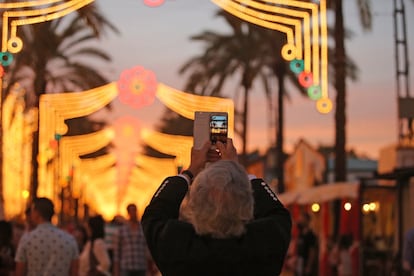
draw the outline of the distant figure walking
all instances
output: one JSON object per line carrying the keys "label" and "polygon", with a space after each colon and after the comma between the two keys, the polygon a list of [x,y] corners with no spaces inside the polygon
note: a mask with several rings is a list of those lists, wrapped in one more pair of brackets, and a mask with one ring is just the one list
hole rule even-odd
{"label": "distant figure walking", "polygon": [[147,269],[148,252],[146,243],[140,221],[138,219],[138,210],[136,204],[128,204],[127,209],[129,219],[119,229],[114,238],[114,262],[113,266],[114,270],[114,276],[145,276]]}
{"label": "distant figure walking", "polygon": [[88,240],[84,247],[80,256],[79,272],[79,276],[97,275],[94,271],[98,271],[100,273],[99,275],[104,275],[111,276],[109,271],[111,263],[109,255],[104,238],[104,231],[105,221],[101,215],[97,215],[92,217],[88,221]]}
{"label": "distant figure walking", "polygon": [[404,242],[403,255],[403,266],[405,271],[410,274],[407,275],[414,275],[414,228],[412,228],[406,233]]}
{"label": "distant figure walking", "polygon": [[15,265],[14,256],[15,252],[15,248],[12,242],[13,236],[13,227],[11,222],[5,220],[1,220],[0,223],[0,276],[9,276],[14,275]]}
{"label": "distant figure walking", "polygon": [[77,243],[73,236],[67,232],[58,228],[50,222],[54,214],[54,207],[53,203],[50,199],[42,197],[34,199],[30,212],[30,216],[32,221],[36,227],[21,238],[17,250],[15,258],[16,264],[16,276],[36,276],[43,275],[78,276],[78,271],[79,255]]}
{"label": "distant figure walking", "polygon": [[296,276],[314,276],[318,275],[318,242],[317,237],[310,227],[311,216],[307,213],[302,213],[298,219],[297,226],[299,231],[299,235],[297,239],[297,253]]}

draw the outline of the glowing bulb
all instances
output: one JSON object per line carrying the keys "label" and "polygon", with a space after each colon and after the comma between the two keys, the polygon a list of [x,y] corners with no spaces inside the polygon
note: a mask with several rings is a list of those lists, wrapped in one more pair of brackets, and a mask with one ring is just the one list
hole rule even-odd
{"label": "glowing bulb", "polygon": [[367,213],[370,211],[370,204],[369,204],[365,203],[367,204],[363,204],[363,210],[366,214]]}
{"label": "glowing bulb", "polygon": [[347,211],[350,211],[352,207],[352,204],[350,202],[346,202],[344,205],[344,209]]}
{"label": "glowing bulb", "polygon": [[313,203],[311,207],[312,212],[319,212],[320,208],[320,205],[317,203]]}
{"label": "glowing bulb", "polygon": [[30,194],[28,190],[23,190],[22,192],[22,196],[24,199],[28,199]]}
{"label": "glowing bulb", "polygon": [[369,210],[371,211],[375,211],[377,208],[377,204],[375,202],[371,202],[369,205]]}

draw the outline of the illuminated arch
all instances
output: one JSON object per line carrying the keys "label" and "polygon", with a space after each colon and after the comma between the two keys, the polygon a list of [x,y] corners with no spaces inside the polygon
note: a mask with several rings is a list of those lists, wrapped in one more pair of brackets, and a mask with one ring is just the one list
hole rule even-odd
{"label": "illuminated arch", "polygon": [[[271,29],[279,31],[286,34],[287,39],[287,43],[282,49],[281,53],[283,58],[291,63],[291,70],[296,73],[300,84],[312,92],[320,89],[320,94],[310,98],[317,100],[316,107],[319,112],[324,113],[330,112],[332,108],[332,104],[328,96],[328,60],[326,5],[326,0],[318,0],[319,4],[310,2],[291,0],[211,0],[217,5],[228,12],[246,21]],[[295,65],[303,62],[303,67],[298,69]]]}
{"label": "illuminated arch", "polygon": [[[20,26],[34,24],[42,22],[49,21],[65,16],[72,12],[77,10],[93,2],[95,0],[74,0],[70,1],[54,0],[38,0],[36,1],[29,1],[13,3],[0,3],[0,9],[8,9],[3,13],[2,36],[2,46],[1,51],[4,52],[17,53],[22,49],[23,45],[22,40],[17,35],[17,28]],[[20,10],[25,8],[32,8],[27,10]],[[36,7],[38,9],[32,9]]]}
{"label": "illuminated arch", "polygon": [[[39,183],[47,183],[55,180],[48,170],[47,165],[52,157],[50,147],[58,138],[59,148],[54,154],[62,155],[56,163],[58,174],[62,176],[69,174],[75,164],[77,168],[72,179],[76,192],[80,192],[81,187],[85,182],[90,186],[108,183],[108,178],[113,180],[117,177],[111,162],[115,161],[113,156],[106,156],[101,159],[81,160],[80,156],[93,151],[109,143],[111,138],[107,131],[72,137],[61,137],[68,131],[64,120],[89,115],[110,103],[118,94],[117,83],[111,83],[104,86],[82,92],[41,95],[39,107]],[[317,109],[324,114],[331,110],[332,104],[328,97],[327,84],[327,37],[325,0],[320,0],[319,4],[290,0],[255,1],[251,0],[212,0],[217,5],[236,16],[252,23],[285,33],[287,37],[287,43],[282,50],[282,56],[291,63],[291,70],[296,73],[304,86],[309,87],[308,94],[317,100]],[[34,0],[15,3],[0,3],[0,9],[7,10],[3,13],[0,60],[0,90],[2,86],[2,79],[5,67],[12,63],[13,55],[21,51],[24,42],[17,35],[17,27],[53,20],[64,16],[95,1],[93,0]],[[198,96],[180,91],[160,83],[156,83],[156,97],[167,106],[184,117],[194,119],[194,111],[225,111],[229,113],[229,136],[233,137],[234,119],[234,108],[232,100]],[[167,164],[171,169],[173,165],[184,166],[189,164],[188,156],[193,140],[188,137],[166,135],[145,129],[141,134],[146,142],[159,150],[176,156],[174,163]],[[136,182],[141,176],[153,181],[154,173],[144,166],[132,172],[131,183]],[[108,191],[100,200],[104,205],[112,198],[115,187],[111,186]],[[98,174],[87,169],[91,162],[100,163],[99,168],[105,171]],[[42,192],[53,198],[53,184],[46,186]],[[131,189],[137,191],[143,189],[132,185]],[[146,1],[155,4],[164,1]],[[89,181],[80,178],[89,176]],[[172,148],[171,145],[180,145]],[[155,185],[148,188],[153,189]]]}

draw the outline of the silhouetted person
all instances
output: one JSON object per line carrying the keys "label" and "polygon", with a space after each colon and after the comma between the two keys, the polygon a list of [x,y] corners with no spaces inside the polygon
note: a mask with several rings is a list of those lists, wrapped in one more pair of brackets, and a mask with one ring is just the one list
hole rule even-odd
{"label": "silhouetted person", "polygon": [[412,274],[414,274],[414,228],[408,230],[406,234],[404,239],[403,256],[403,266],[404,270]]}
{"label": "silhouetted person", "polygon": [[299,232],[296,245],[297,251],[297,260],[295,276],[303,276],[318,275],[318,240],[316,236],[310,227],[310,222],[311,218],[308,213],[301,213],[298,219],[297,225]]}
{"label": "silhouetted person", "polygon": [[114,272],[114,276],[145,276],[147,270],[148,252],[144,234],[142,230],[141,224],[138,218],[138,210],[136,204],[129,204],[127,207],[128,219],[118,230],[114,240],[114,262],[113,266]]}
{"label": "silhouetted person", "polygon": [[11,222],[5,220],[1,220],[0,223],[0,276],[5,276],[14,275],[10,273],[15,271],[15,263],[14,259],[15,249],[13,243],[13,226]]}
{"label": "silhouetted person", "polygon": [[88,274],[95,269],[105,275],[110,275],[110,271],[109,271],[111,263],[104,238],[104,231],[105,221],[101,215],[97,215],[92,217],[88,219],[88,226],[87,230],[88,234],[88,240],[85,245],[80,256],[79,276],[84,276],[93,275],[95,274]]}
{"label": "silhouetted person", "polygon": [[[276,276],[280,274],[290,241],[291,225],[290,214],[263,180],[254,177],[250,180],[244,168],[238,163],[236,150],[233,145],[232,140],[228,138],[227,143],[217,142],[218,151],[210,149],[212,145],[208,142],[200,150],[192,149],[190,167],[179,175],[166,178],[155,193],[142,218],[142,222],[148,245],[154,260],[163,275],[173,276],[198,275],[196,276],[211,275],[217,276],[246,275]],[[181,206],[186,198],[187,204]],[[180,205],[183,212],[180,216]],[[211,164],[204,168],[207,162]]]}
{"label": "silhouetted person", "polygon": [[36,227],[21,238],[17,250],[15,259],[16,261],[16,276],[37,276],[41,275],[78,276],[78,259],[79,255],[77,243],[71,234],[58,228],[50,222],[54,214],[54,207],[53,203],[50,199],[42,197],[34,199],[30,212],[30,218]]}

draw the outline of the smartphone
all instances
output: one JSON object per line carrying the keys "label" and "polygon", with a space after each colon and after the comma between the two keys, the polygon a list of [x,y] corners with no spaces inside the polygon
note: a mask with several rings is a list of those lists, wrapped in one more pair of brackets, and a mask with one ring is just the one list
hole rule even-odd
{"label": "smartphone", "polygon": [[194,144],[193,142],[194,148],[199,149],[204,145],[206,141],[210,140],[214,144],[218,141],[226,142],[228,135],[228,112],[214,112],[196,111],[194,118],[193,136]]}
{"label": "smartphone", "polygon": [[222,141],[220,142],[225,143],[227,142],[228,130],[228,119],[227,115],[223,115],[213,114],[210,117],[209,125],[210,127],[210,141],[214,144],[218,141]]}

